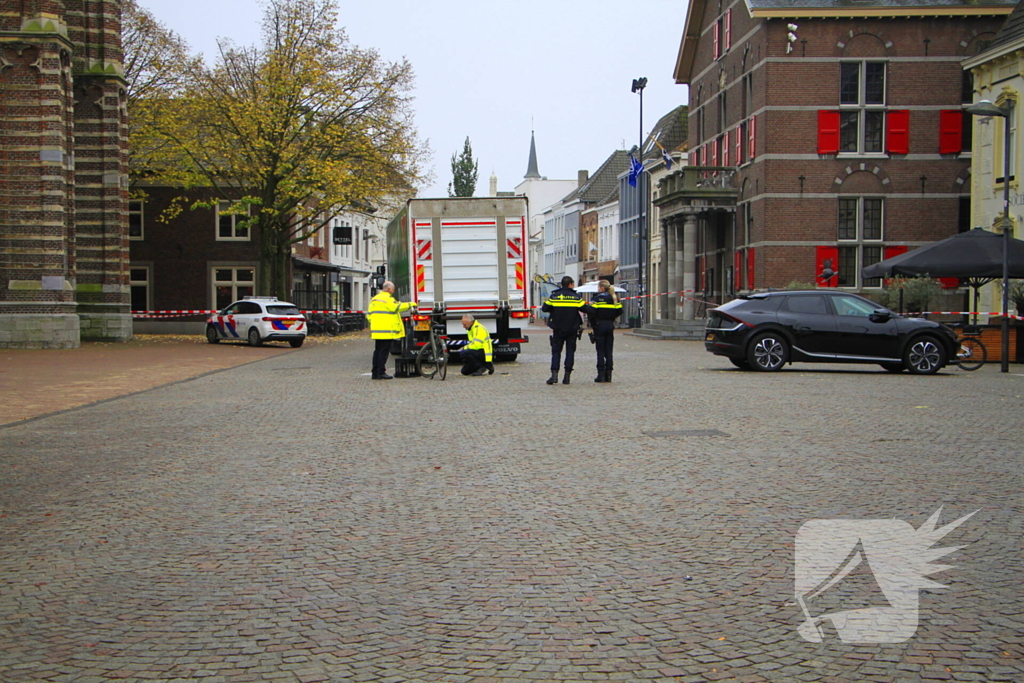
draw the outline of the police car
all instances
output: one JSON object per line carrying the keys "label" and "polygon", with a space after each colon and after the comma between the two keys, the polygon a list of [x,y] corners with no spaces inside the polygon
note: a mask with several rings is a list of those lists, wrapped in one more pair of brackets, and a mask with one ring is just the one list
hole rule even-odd
{"label": "police car", "polygon": [[301,312],[294,304],[267,297],[245,297],[208,317],[206,327],[206,337],[209,343],[214,344],[224,340],[247,340],[251,346],[260,346],[265,341],[288,341],[293,348],[302,347],[307,333],[306,320]]}

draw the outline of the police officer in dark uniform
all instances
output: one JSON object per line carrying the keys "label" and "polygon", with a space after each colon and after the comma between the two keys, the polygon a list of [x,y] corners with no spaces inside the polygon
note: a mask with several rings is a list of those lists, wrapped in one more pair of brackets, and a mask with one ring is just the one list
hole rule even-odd
{"label": "police officer in dark uniform", "polygon": [[542,311],[549,313],[548,324],[553,331],[550,337],[552,350],[551,365],[551,377],[545,382],[550,385],[557,383],[562,351],[564,346],[565,355],[563,384],[570,385],[570,378],[574,365],[574,357],[577,341],[581,335],[583,320],[580,313],[590,314],[592,310],[580,294],[574,291],[574,279],[568,275],[561,279],[561,288],[553,291],[549,298],[542,306]]}
{"label": "police officer in dark uniform", "polygon": [[615,319],[622,314],[622,306],[614,292],[613,286],[606,280],[601,280],[598,284],[599,292],[591,303],[592,311],[589,315],[597,356],[597,376],[594,381],[600,383],[606,383],[611,382],[613,366],[613,354]]}

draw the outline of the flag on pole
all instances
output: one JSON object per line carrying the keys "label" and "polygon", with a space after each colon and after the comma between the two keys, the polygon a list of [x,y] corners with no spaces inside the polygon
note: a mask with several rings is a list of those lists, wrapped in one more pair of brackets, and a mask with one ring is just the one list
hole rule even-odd
{"label": "flag on pole", "polygon": [[636,187],[637,183],[637,179],[644,170],[643,166],[631,153],[630,158],[631,162],[628,180],[630,186]]}
{"label": "flag on pole", "polygon": [[672,166],[673,161],[666,150],[660,143],[653,135],[649,135],[650,139],[657,145],[662,154],[663,161],[665,164],[666,170],[670,170]]}

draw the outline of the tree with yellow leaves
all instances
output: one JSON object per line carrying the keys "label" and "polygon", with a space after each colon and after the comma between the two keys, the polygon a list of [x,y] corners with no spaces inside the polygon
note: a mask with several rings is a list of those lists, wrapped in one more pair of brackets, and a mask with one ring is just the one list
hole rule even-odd
{"label": "tree with yellow leaves", "polygon": [[[233,202],[229,211],[240,215],[260,245],[257,292],[287,298],[291,245],[306,239],[327,225],[334,213],[349,207],[379,206],[392,196],[409,195],[422,180],[419,166],[427,151],[413,127],[411,104],[412,70],[408,62],[387,63],[373,50],[351,46],[343,30],[338,29],[336,0],[269,0],[264,18],[261,45],[242,48],[223,40],[212,68],[199,61],[184,62],[185,72],[168,95],[140,98],[135,107],[145,129],[133,134],[133,147],[147,156],[135,166],[146,168],[150,181],[188,188],[214,188],[219,198]],[[217,200],[197,204],[217,207]]]}

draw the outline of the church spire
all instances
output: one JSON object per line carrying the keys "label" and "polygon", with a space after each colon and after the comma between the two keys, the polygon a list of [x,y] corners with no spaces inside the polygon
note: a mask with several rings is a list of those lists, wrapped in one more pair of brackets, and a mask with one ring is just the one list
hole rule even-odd
{"label": "church spire", "polygon": [[527,179],[541,179],[541,175],[539,174],[534,133],[535,132],[531,131],[531,141],[528,166],[528,169],[524,178]]}

